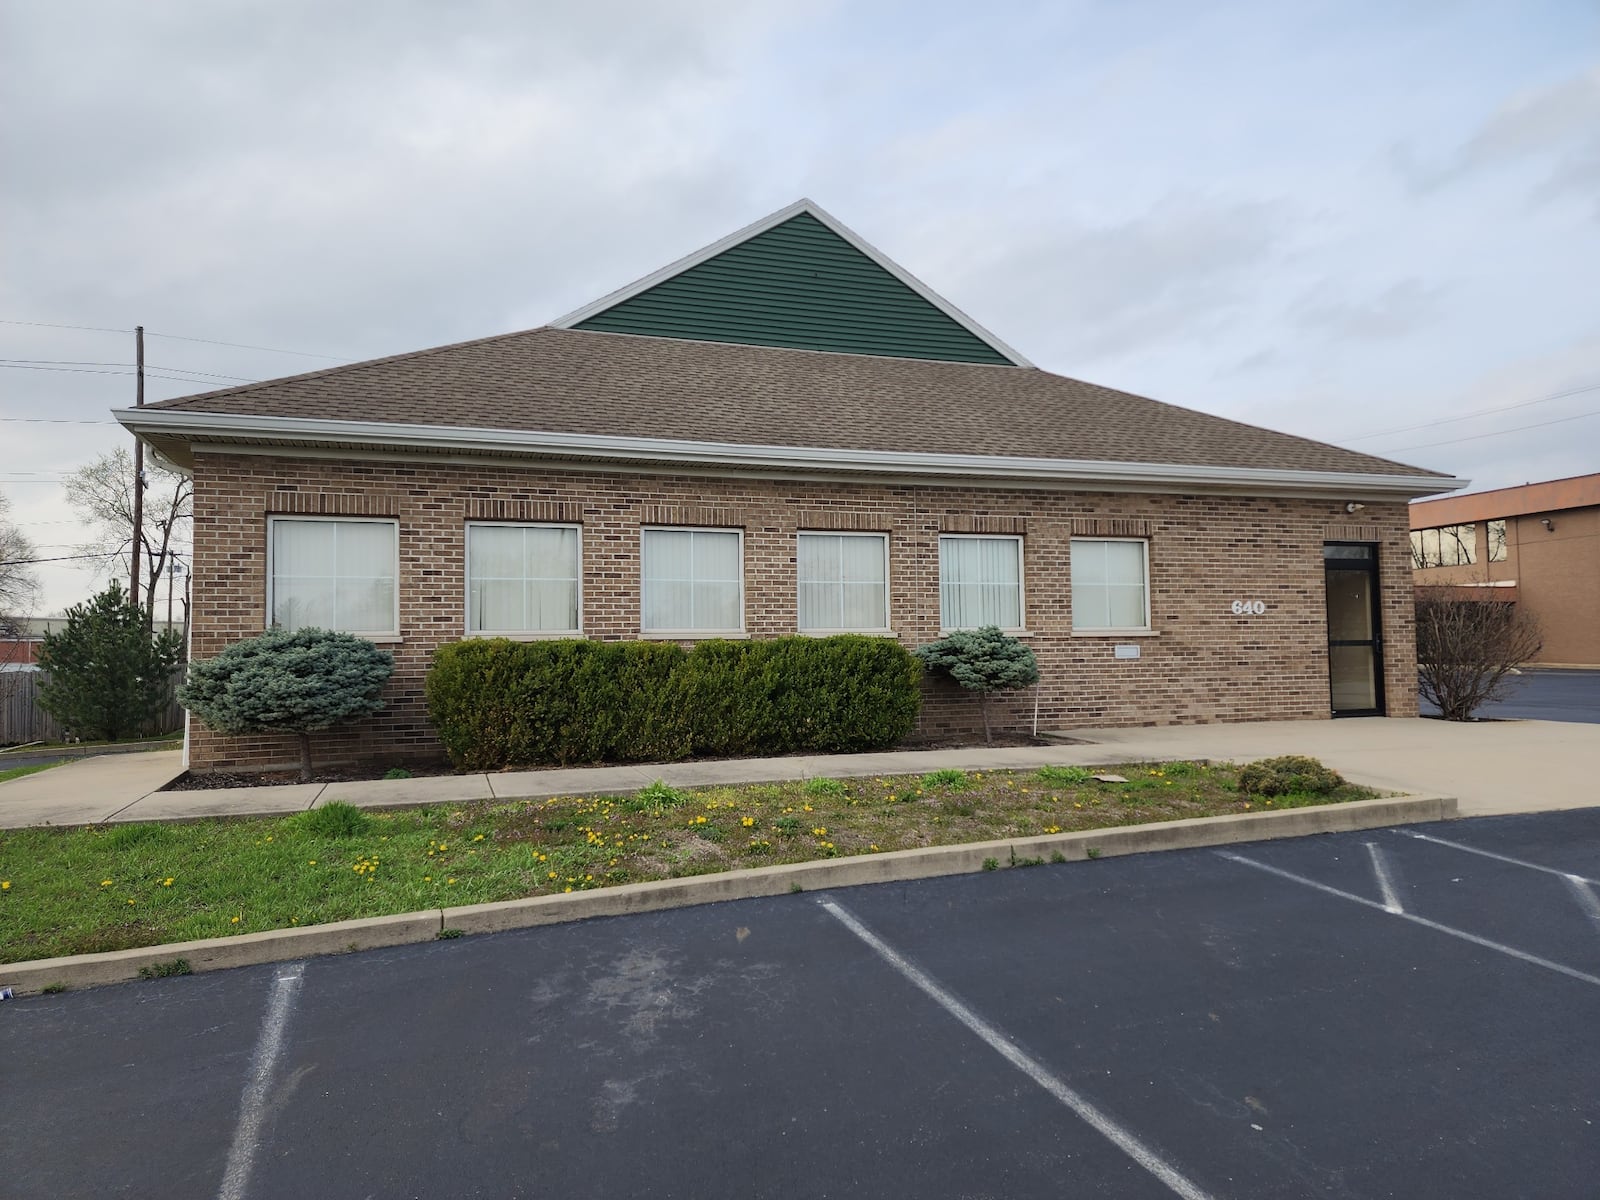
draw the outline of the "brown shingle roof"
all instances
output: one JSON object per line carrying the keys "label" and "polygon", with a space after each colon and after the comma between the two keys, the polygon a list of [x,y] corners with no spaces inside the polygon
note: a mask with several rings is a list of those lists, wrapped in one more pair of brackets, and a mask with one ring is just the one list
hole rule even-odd
{"label": "brown shingle roof", "polygon": [[1190,410],[1035,369],[815,352],[545,327],[241,387],[157,402],[148,409],[674,439],[734,444],[1404,475],[1433,474],[1402,464]]}

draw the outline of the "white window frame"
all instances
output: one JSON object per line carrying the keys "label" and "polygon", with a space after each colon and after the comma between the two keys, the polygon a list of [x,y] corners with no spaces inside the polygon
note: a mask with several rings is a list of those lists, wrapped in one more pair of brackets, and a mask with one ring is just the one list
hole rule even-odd
{"label": "white window frame", "polygon": [[[584,551],[582,524],[565,522],[471,520],[465,523],[463,538],[464,598],[464,636],[471,638],[503,638],[511,640],[545,640],[584,637]],[[471,530],[476,527],[525,529],[529,528],[574,530],[577,536],[576,554],[577,626],[570,630],[505,631],[473,630],[471,626]]]}
{"label": "white window frame", "polygon": [[1014,635],[1028,635],[1027,622],[1026,576],[1026,551],[1024,536],[1018,535],[940,532],[938,536],[938,598],[941,636],[961,630],[981,628],[977,626],[952,626],[945,623],[943,605],[943,563],[942,545],[947,540],[1015,541],[1018,545],[1018,617],[1020,624],[1001,628],[1003,632]]}
{"label": "white window frame", "polygon": [[[888,533],[815,529],[801,529],[796,532],[796,632],[806,636],[830,636],[840,634],[854,634],[894,636],[890,623],[891,601],[890,539]],[[805,536],[871,538],[879,539],[883,545],[884,594],[883,623],[879,626],[848,629],[824,627],[811,628],[799,626],[799,597],[802,581],[799,577],[799,551],[800,539]]]}
{"label": "white window frame", "polygon": [[275,525],[283,523],[381,524],[390,526],[394,531],[394,557],[393,624],[389,630],[354,630],[342,631],[371,640],[400,641],[400,604],[401,582],[399,543],[400,539],[400,523],[398,518],[307,514],[290,515],[269,515],[267,519],[266,540],[266,588],[264,620],[266,628],[272,628],[275,603]]}
{"label": "white window frame", "polygon": [[[638,545],[639,583],[639,627],[641,640],[678,640],[744,639],[749,636],[747,630],[745,568],[745,540],[743,527],[729,527],[678,525],[641,525]],[[651,630],[645,628],[643,598],[645,585],[643,547],[646,535],[651,532],[674,532],[736,534],[738,541],[739,568],[738,573],[738,602],[740,625],[734,629]]]}
{"label": "white window frame", "polygon": [[[1142,547],[1143,603],[1144,624],[1138,626],[1100,626],[1079,628],[1073,616],[1072,632],[1074,636],[1121,636],[1152,633],[1151,613],[1150,564],[1150,538],[1075,536],[1069,539],[1069,566],[1071,561],[1071,544],[1081,542],[1122,543],[1136,544]],[[1078,583],[1074,577],[1071,587],[1076,588]],[[1068,596],[1070,614],[1072,597]]]}

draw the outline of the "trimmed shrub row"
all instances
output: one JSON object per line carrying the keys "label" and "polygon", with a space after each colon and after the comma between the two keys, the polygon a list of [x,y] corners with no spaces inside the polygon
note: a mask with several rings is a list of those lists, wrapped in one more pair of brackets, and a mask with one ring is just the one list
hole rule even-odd
{"label": "trimmed shrub row", "polygon": [[892,746],[912,730],[920,703],[920,665],[903,647],[888,639],[843,634],[826,638],[792,637],[758,641],[703,641],[688,650],[674,643],[566,639],[532,642],[476,638],[439,647],[426,682],[427,709],[449,756],[459,769],[492,770],[514,765],[673,760],[685,757],[868,751]]}

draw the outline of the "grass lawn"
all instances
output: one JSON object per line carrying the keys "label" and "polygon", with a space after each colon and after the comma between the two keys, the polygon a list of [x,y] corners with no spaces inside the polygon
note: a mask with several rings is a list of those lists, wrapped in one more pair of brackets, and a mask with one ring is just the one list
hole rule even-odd
{"label": "grass lawn", "polygon": [[679,791],[658,783],[638,794],[362,812],[342,804],[279,818],[0,832],[0,963],[546,894],[821,858],[1363,799],[1376,793],[1348,785],[1329,795],[1252,798],[1239,793],[1237,768],[1169,762],[1093,769],[1127,776],[1127,783],[1096,783],[1084,768],[1056,767],[1033,772],[936,772],[929,775],[776,783]]}
{"label": "grass lawn", "polygon": [[[119,739],[83,742],[43,742],[4,747],[5,751],[36,753],[62,749],[80,749],[143,743],[163,743],[159,748],[181,745],[183,738],[182,729],[171,733],[156,735],[131,737]],[[1,762],[4,755],[0,755]]]}
{"label": "grass lawn", "polygon": [[[30,775],[60,764],[56,763],[41,764],[9,768],[0,767],[0,783]],[[4,759],[0,759],[1,764]]]}

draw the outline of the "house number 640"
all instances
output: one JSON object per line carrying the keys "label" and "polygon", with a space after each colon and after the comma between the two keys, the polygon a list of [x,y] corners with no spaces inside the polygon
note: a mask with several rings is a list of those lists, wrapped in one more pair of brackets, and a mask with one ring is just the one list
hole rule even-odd
{"label": "house number 640", "polygon": [[1231,612],[1235,615],[1261,615],[1265,613],[1267,606],[1263,600],[1235,600],[1231,603]]}

